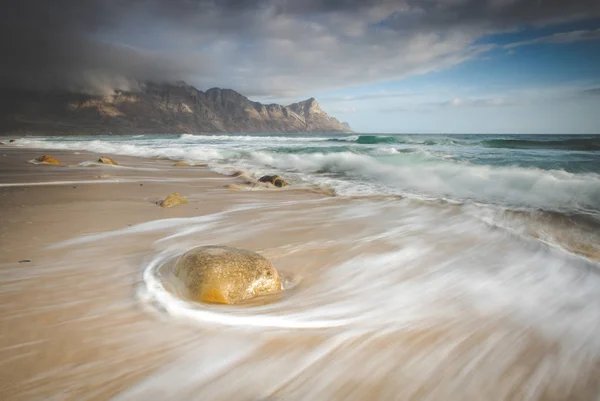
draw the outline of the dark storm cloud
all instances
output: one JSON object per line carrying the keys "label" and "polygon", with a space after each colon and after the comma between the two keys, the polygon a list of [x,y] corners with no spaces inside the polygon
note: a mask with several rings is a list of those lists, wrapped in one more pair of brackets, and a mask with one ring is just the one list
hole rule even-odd
{"label": "dark storm cloud", "polygon": [[0,52],[2,59],[0,66],[0,86],[51,89],[57,88],[91,92],[101,92],[110,87],[126,87],[135,86],[138,80],[170,78],[177,79],[185,72],[176,64],[170,63],[160,54],[134,48],[124,44],[107,43],[100,39],[104,32],[118,29],[125,17],[135,9],[137,1],[93,0],[84,1],[68,0],[17,0],[4,7],[0,16]]}
{"label": "dark storm cloud", "polygon": [[204,87],[211,85],[230,86],[252,95],[295,95],[311,91],[404,77],[454,65],[486,51],[485,47],[472,45],[483,34],[510,30],[529,25],[541,25],[600,16],[600,1],[590,0],[304,0],[8,0],[0,13],[0,85],[42,88],[65,88],[74,90],[100,92],[112,87],[135,87],[137,81],[185,79]]}

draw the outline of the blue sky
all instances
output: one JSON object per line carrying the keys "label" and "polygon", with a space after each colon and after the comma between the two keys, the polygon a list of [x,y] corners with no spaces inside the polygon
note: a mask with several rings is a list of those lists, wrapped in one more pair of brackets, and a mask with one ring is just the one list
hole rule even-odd
{"label": "blue sky", "polygon": [[[318,93],[317,98],[324,109],[342,120],[349,122],[355,130],[363,132],[466,133],[600,133],[600,30],[600,19],[580,22],[482,37],[476,44],[494,45],[492,49],[462,63],[443,69],[392,81]],[[571,32],[594,32],[595,37],[587,39],[576,39],[566,42],[554,41],[517,45],[524,42]]]}

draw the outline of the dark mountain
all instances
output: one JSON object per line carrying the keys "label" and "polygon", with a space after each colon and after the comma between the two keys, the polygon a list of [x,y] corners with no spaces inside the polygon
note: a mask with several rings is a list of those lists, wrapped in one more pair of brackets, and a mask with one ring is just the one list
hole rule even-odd
{"label": "dark mountain", "polygon": [[105,96],[96,96],[63,92],[36,92],[17,90],[10,91],[4,90],[0,106],[0,133],[61,134],[103,134],[160,133],[267,132],[351,132],[350,127],[325,113],[314,98],[287,106],[254,102],[237,92],[227,89],[213,88],[203,92],[180,81],[175,85],[147,83],[138,91],[115,90],[113,94]]}

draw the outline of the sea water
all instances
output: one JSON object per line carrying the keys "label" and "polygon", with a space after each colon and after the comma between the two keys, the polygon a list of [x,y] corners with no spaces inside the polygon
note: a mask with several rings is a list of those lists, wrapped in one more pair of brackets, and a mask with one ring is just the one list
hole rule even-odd
{"label": "sea water", "polygon": [[577,136],[563,135],[371,135],[309,134],[199,135],[184,134],[179,135],[94,136],[90,137],[53,137],[17,140],[17,144],[43,148],[76,149],[104,153],[204,162],[217,171],[223,171],[222,167],[233,167],[247,170],[255,176],[268,173],[280,174],[296,185],[319,184],[332,187],[338,195],[394,195],[465,202],[477,202],[517,209],[536,209],[566,213],[585,213],[597,216],[600,210],[600,135]]}

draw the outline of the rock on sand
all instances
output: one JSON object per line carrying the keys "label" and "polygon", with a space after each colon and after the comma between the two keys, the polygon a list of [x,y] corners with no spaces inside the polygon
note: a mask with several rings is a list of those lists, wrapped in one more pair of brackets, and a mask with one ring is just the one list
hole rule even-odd
{"label": "rock on sand", "polygon": [[161,207],[166,208],[172,207],[178,205],[184,204],[188,204],[189,203],[187,199],[182,196],[182,195],[176,192],[174,192],[166,197],[160,204]]}
{"label": "rock on sand", "polygon": [[118,163],[112,159],[108,157],[101,156],[98,160],[99,163],[111,165],[118,165]]}
{"label": "rock on sand", "polygon": [[270,183],[275,186],[278,187],[282,187],[287,186],[290,184],[278,176],[276,175],[265,175],[258,180],[259,182]]}
{"label": "rock on sand", "polygon": [[210,303],[233,304],[265,294],[281,290],[281,281],[278,273],[269,260],[258,254],[250,251],[223,246],[201,246],[193,249],[184,254],[177,262],[174,269],[175,276],[181,280],[187,291],[189,297],[196,301]]}
{"label": "rock on sand", "polygon": [[35,160],[40,163],[50,164],[55,165],[59,165],[60,163],[58,160],[53,157],[49,155],[45,155],[41,156],[36,159]]}

